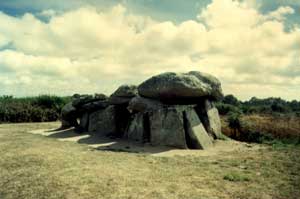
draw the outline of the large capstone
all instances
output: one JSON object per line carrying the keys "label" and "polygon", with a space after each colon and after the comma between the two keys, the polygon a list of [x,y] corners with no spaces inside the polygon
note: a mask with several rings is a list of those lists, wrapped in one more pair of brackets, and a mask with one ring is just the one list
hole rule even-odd
{"label": "large capstone", "polygon": [[111,104],[117,105],[122,104],[128,104],[131,99],[136,96],[138,92],[137,90],[137,86],[133,85],[128,85],[127,84],[120,86],[109,98],[110,105]]}
{"label": "large capstone", "polygon": [[101,101],[106,100],[109,98],[104,94],[100,93],[96,93],[94,96],[94,99],[97,101]]}
{"label": "large capstone", "polygon": [[200,98],[205,98],[219,99],[222,95],[221,84],[217,79],[210,75],[199,72],[194,71],[187,73],[175,73],[169,72],[154,76],[142,83],[138,88],[139,95],[150,98],[154,99],[158,99],[165,102],[172,103],[179,103],[177,102],[186,103],[194,102]]}
{"label": "large capstone", "polygon": [[[72,101],[68,103],[63,107],[61,112],[62,128],[76,127],[77,132],[87,131],[88,116],[87,116],[89,113],[97,111],[97,110],[106,108],[109,104],[108,105],[107,97],[103,94],[88,95],[84,95],[74,94],[72,98]],[[79,121],[80,124],[78,124],[78,119]]]}
{"label": "large capstone", "polygon": [[106,100],[98,100],[100,101],[96,101],[90,102],[81,106],[80,109],[84,112],[95,112],[95,111],[107,108],[109,106],[109,102]]}
{"label": "large capstone", "polygon": [[123,97],[131,97],[131,98],[136,96],[138,92],[137,90],[137,86],[133,85],[123,84],[125,85],[121,85],[112,95],[112,96]]}
{"label": "large capstone", "polygon": [[187,74],[195,76],[201,81],[205,83],[209,84],[212,89],[211,90],[210,96],[207,97],[212,98],[213,98],[218,100],[222,98],[223,98],[223,94],[221,86],[221,82],[215,77],[207,73],[205,73],[197,71],[191,71],[187,73]]}
{"label": "large capstone", "polygon": [[94,99],[93,95],[79,95],[81,96],[77,96],[73,99],[72,104],[75,108],[79,108],[83,105],[87,103],[92,102]]}
{"label": "large capstone", "polygon": [[73,108],[74,106],[77,110],[77,111],[82,113],[87,112],[95,111],[102,108],[106,108],[108,105],[107,97],[103,94],[95,94],[94,96],[92,95],[77,95],[73,98],[72,102]]}

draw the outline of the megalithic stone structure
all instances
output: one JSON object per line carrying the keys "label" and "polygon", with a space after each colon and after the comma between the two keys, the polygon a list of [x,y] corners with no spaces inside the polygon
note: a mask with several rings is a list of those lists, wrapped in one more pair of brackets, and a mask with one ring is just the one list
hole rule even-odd
{"label": "megalithic stone structure", "polygon": [[[78,127],[78,126],[86,131],[97,134],[100,136],[115,135],[132,141],[143,143],[149,143],[155,146],[167,146],[184,149],[188,148],[193,149],[206,149],[213,146],[214,139],[222,139],[221,124],[217,108],[215,107],[214,102],[222,98],[222,93],[221,84],[218,79],[208,74],[196,71],[192,71],[187,73],[175,73],[171,72],[159,74],[148,79],[138,86],[130,85],[121,85],[110,97],[100,94],[94,96],[82,95],[84,96],[76,95],[72,103],[68,104],[63,108],[62,117],[63,125],[68,126],[72,125]],[[80,118],[80,124],[75,123],[76,117]]]}

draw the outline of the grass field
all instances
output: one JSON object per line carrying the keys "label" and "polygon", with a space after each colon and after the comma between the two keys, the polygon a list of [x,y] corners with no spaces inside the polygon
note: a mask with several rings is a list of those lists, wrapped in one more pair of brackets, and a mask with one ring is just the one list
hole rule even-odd
{"label": "grass field", "polygon": [[83,198],[91,199],[96,198],[120,198],[136,199],[145,198],[150,199],[154,198],[203,199],[229,198],[254,199],[300,199],[300,147],[291,145],[257,146],[250,145],[243,150],[236,150],[232,152],[225,151],[209,156],[202,156],[192,155],[165,157],[154,157],[149,154],[106,151],[96,150],[84,145],[73,142],[63,142],[53,138],[48,138],[43,136],[26,133],[31,130],[57,127],[58,123],[38,123],[34,124],[10,124],[0,125],[0,199],[23,199],[30,198],[35,199],[68,198],[72,199]]}

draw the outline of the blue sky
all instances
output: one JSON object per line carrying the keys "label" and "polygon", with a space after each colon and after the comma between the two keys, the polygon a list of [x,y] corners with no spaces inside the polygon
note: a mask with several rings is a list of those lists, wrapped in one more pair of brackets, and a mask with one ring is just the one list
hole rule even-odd
{"label": "blue sky", "polygon": [[[71,0],[69,1],[53,0],[46,1],[42,0],[2,0],[0,3],[0,7],[1,11],[14,16],[22,15],[27,12],[33,13],[37,13],[43,10],[52,9],[62,11],[64,11],[77,8],[84,5],[90,5],[95,6],[101,8],[106,8],[114,5],[120,3],[127,5],[129,9],[140,14],[148,15],[158,19],[163,20],[182,21],[190,19],[194,19],[197,14],[198,14],[199,10],[211,3],[211,0],[139,0]],[[300,1],[294,0],[258,0],[257,2],[261,5],[260,10],[263,13],[271,11],[276,9],[280,6],[290,6],[298,10],[295,15],[287,17],[292,21],[300,23]]]}
{"label": "blue sky", "polygon": [[[194,19],[200,10],[208,5],[212,0],[72,0],[68,1],[54,0],[45,1],[41,0],[2,0],[0,3],[0,10],[10,15],[18,16],[22,15],[27,12],[34,13],[38,13],[43,10],[52,9],[60,11],[64,11],[77,8],[84,5],[90,5],[95,6],[99,8],[104,8],[110,7],[119,3],[126,5],[132,11],[137,13],[147,15],[160,20],[170,20],[175,22],[179,22],[190,19]],[[299,11],[300,9],[300,1],[296,0],[257,0],[257,3],[261,5],[259,10],[264,13],[274,10],[281,6],[289,6]],[[289,16],[288,17],[291,23],[300,23],[300,15],[298,11],[298,14]]]}
{"label": "blue sky", "polygon": [[123,83],[139,84],[143,80],[152,75],[167,71],[185,72],[189,70],[198,70],[211,73],[219,78],[222,82],[225,94],[232,93],[243,99],[247,99],[253,96],[263,97],[278,96],[288,99],[300,99],[300,62],[299,58],[300,50],[300,1],[296,0],[134,0],[71,0],[67,1],[55,0],[0,0],[0,95],[5,94],[20,96],[46,94],[68,95],[76,92],[81,93],[89,93],[102,92],[109,94],[119,85]]}

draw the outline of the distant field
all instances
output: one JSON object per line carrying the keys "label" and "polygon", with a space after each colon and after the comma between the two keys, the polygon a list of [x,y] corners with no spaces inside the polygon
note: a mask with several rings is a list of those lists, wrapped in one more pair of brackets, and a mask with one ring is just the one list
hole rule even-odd
{"label": "distant field", "polygon": [[298,199],[300,194],[300,147],[289,145],[275,145],[271,146],[254,144],[250,145],[243,144],[243,148],[230,152],[221,152],[206,156],[191,155],[168,157],[155,157],[148,154],[105,151],[94,150],[87,146],[72,142],[63,142],[53,138],[47,138],[43,136],[26,133],[31,130],[53,128],[57,127],[59,123],[33,123],[27,124],[0,125],[0,199],[13,199],[68,198],[72,199],[83,198],[126,198],[134,199],[147,198],[210,199],[223,198],[230,199],[234,198],[253,199],[269,198],[278,199]]}

